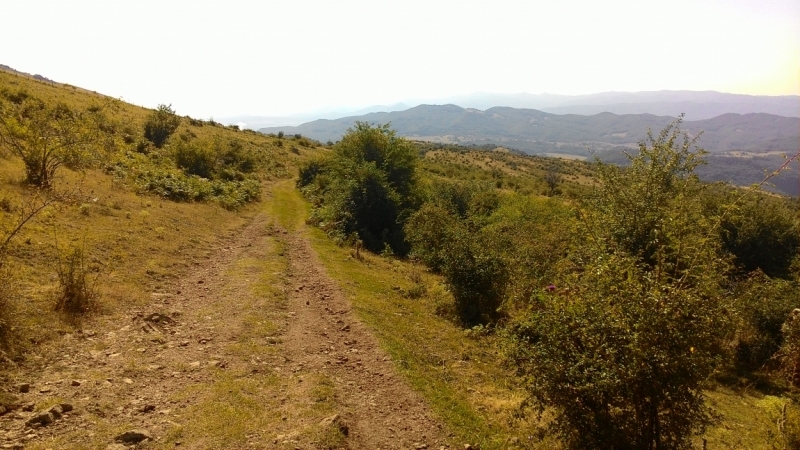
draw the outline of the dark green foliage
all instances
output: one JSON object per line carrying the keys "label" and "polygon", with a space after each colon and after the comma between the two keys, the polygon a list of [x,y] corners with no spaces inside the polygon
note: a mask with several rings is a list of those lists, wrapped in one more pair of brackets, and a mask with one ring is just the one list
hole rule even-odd
{"label": "dark green foliage", "polygon": [[447,260],[447,253],[453,239],[453,230],[461,225],[455,215],[441,207],[427,202],[414,214],[410,218],[406,226],[406,236],[412,248],[412,255],[421,261],[432,270],[440,273],[444,271]]}
{"label": "dark green foliage", "polygon": [[531,394],[541,411],[553,406],[551,428],[572,448],[690,448],[690,435],[703,429],[710,419],[703,394],[705,383],[720,364],[724,353],[722,344],[730,329],[723,288],[727,267],[718,257],[718,243],[711,221],[704,217],[693,169],[699,162],[699,153],[691,151],[692,141],[680,133],[677,122],[641,145],[638,155],[632,155],[629,169],[601,166],[598,170],[601,184],[592,200],[582,208],[574,241],[560,268],[551,293],[540,292],[526,314],[517,317],[509,330],[510,356],[525,377]]}
{"label": "dark green foliage", "polygon": [[410,217],[406,227],[407,238],[413,248],[413,254],[432,269],[442,273],[449,289],[453,295],[458,316],[464,325],[469,326],[494,322],[498,317],[498,310],[501,306],[508,273],[502,251],[508,246],[504,243],[497,242],[502,236],[472,228],[456,214],[440,206],[428,203]]}
{"label": "dark green foliage", "polygon": [[668,216],[675,201],[689,200],[684,196],[697,194],[697,179],[693,170],[702,163],[703,150],[692,151],[697,138],[691,139],[680,131],[680,120],[666,128],[656,138],[649,131],[647,141],[641,143],[638,155],[626,155],[631,164],[627,168],[599,163],[596,170],[603,184],[591,200],[591,208],[602,214],[608,222],[604,224],[620,249],[638,257],[645,263],[651,266],[656,264],[656,253],[664,247],[664,239],[677,240],[681,236],[672,236],[665,232],[665,227],[671,226]]}
{"label": "dark green foliage", "polygon": [[190,140],[182,141],[175,144],[172,154],[178,167],[188,174],[210,179],[243,180],[246,174],[250,174],[257,168],[258,162],[252,151],[244,148],[240,141],[234,140],[224,143],[220,141]]}
{"label": "dark green foliage", "polygon": [[450,231],[450,238],[442,253],[445,261],[442,268],[442,273],[455,300],[457,313],[465,326],[469,327],[480,324],[488,324],[496,321],[499,317],[507,283],[508,271],[502,250],[506,248],[506,244],[493,241],[502,239],[502,236],[484,232],[476,235],[465,227],[458,226]]}
{"label": "dark green foliage", "polygon": [[203,178],[212,178],[212,173],[216,170],[217,160],[217,156],[213,149],[206,145],[201,145],[197,142],[189,144],[179,143],[175,148],[173,153],[177,166],[190,175],[196,175]]}
{"label": "dark green foliage", "polygon": [[707,424],[709,417],[702,391],[705,382],[719,362],[723,318],[718,307],[718,299],[705,297],[702,292],[694,290],[669,291],[661,284],[649,279],[649,274],[640,270],[634,258],[617,254],[583,267],[582,275],[561,281],[552,294],[541,294],[526,318],[509,329],[514,347],[513,356],[540,411],[549,406],[554,407],[555,418],[549,426],[572,448],[648,449],[653,448],[688,448],[690,435]]}
{"label": "dark green foliage", "polygon": [[412,255],[422,261],[432,270],[442,273],[449,289],[454,297],[459,315],[465,325],[494,322],[511,310],[525,308],[533,292],[542,280],[552,276],[557,261],[563,257],[569,235],[562,230],[571,221],[571,211],[558,203],[516,195],[501,197],[489,184],[477,183],[436,182],[431,187],[427,203],[409,219],[406,228],[407,239],[412,246]]}
{"label": "dark green foliage", "polygon": [[258,159],[257,149],[246,147],[238,140],[225,141],[219,140],[197,140],[191,139],[179,139],[168,151],[159,151],[148,145],[149,151],[145,153],[131,152],[121,156],[113,163],[106,166],[105,170],[113,175],[120,184],[131,182],[137,191],[151,193],[176,201],[211,201],[216,202],[229,209],[236,209],[249,202],[260,198],[260,183],[253,175],[258,168],[265,168],[266,164]]}
{"label": "dark green foliage", "polygon": [[722,221],[722,248],[733,255],[738,268],[745,273],[759,269],[769,276],[786,278],[793,275],[789,269],[793,260],[800,251],[800,225],[797,221],[797,211],[791,209],[784,200],[758,194],[755,198],[744,200],[739,208],[732,208]]}
{"label": "dark green foliage", "polygon": [[144,135],[146,139],[153,143],[156,148],[162,148],[168,139],[177,129],[180,124],[180,117],[175,114],[170,105],[166,105],[160,104],[158,108],[149,115],[144,125]]}
{"label": "dark green foliage", "polygon": [[387,244],[395,254],[404,254],[408,251],[403,232],[403,224],[417,203],[414,195],[416,156],[413,146],[390,130],[388,125],[374,127],[366,123],[358,122],[335,147],[333,153],[329,158],[310,162],[301,167],[298,185],[314,204],[312,220],[341,242],[353,233],[357,234],[367,248],[373,251],[383,251]]}
{"label": "dark green foliage", "polygon": [[770,360],[783,344],[782,328],[793,309],[800,307],[800,284],[796,281],[772,279],[757,271],[738,285],[734,293],[735,305],[738,321],[735,343],[734,366],[741,372],[758,370],[776,361]]}
{"label": "dark green foliage", "polygon": [[415,257],[421,260],[433,270],[442,273],[455,301],[457,313],[464,325],[486,324],[497,320],[505,289],[508,272],[503,252],[508,246],[502,234],[481,230],[492,212],[498,208],[500,201],[498,195],[488,185],[473,183],[457,183],[437,182],[431,187],[428,202],[409,219],[405,229]]}

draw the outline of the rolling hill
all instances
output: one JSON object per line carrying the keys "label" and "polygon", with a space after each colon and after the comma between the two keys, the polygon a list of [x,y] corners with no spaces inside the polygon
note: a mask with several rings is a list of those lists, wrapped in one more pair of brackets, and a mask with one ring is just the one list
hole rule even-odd
{"label": "rolling hill", "polygon": [[[633,147],[646,136],[647,129],[659,130],[671,122],[674,117],[645,114],[621,115],[607,113],[585,116],[572,114],[558,115],[536,110],[496,107],[485,110],[467,109],[454,105],[422,105],[404,111],[385,113],[375,113],[332,120],[319,120],[292,127],[275,127],[259,129],[264,133],[300,134],[321,141],[336,140],[357,121],[376,123],[390,123],[399,135],[426,141],[458,143],[466,145],[499,144],[532,154],[559,153],[587,156],[595,152]],[[712,153],[740,150],[745,151],[794,151],[800,141],[800,119],[760,113],[756,114],[724,114],[711,119],[685,122],[683,128],[693,134],[703,132],[699,145]]]}

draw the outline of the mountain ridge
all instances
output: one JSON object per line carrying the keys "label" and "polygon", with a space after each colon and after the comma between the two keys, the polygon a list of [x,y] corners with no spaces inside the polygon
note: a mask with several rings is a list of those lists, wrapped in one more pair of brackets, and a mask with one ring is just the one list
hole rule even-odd
{"label": "mountain ridge", "polygon": [[[567,153],[586,156],[599,151],[634,147],[646,136],[646,129],[661,130],[676,117],[641,114],[620,115],[606,112],[589,116],[573,114],[559,115],[533,109],[522,109],[507,107],[497,107],[481,110],[449,105],[420,105],[404,111],[386,113],[382,112],[331,120],[319,120],[293,127],[273,127],[259,129],[264,133],[300,134],[321,141],[336,140],[357,121],[376,123],[390,123],[400,136],[426,141],[481,145],[488,144],[504,145],[530,154],[553,153]],[[800,138],[800,118],[785,117],[763,113],[736,114],[726,113],[711,119],[683,122],[683,128],[694,136],[702,132],[699,145],[711,153],[735,151],[796,151]]]}

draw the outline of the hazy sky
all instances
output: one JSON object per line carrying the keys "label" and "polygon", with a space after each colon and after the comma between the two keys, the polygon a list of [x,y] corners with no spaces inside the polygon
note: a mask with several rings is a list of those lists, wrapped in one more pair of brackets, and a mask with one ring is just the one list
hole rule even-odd
{"label": "hazy sky", "polygon": [[150,107],[170,102],[179,114],[203,118],[241,114],[278,115],[344,106],[359,107],[416,99],[429,99],[477,92],[578,94],[669,89],[710,90],[749,94],[800,94],[800,0],[521,1],[357,0],[348,1],[276,0],[253,1],[101,0],[3,0],[0,10],[0,63]]}

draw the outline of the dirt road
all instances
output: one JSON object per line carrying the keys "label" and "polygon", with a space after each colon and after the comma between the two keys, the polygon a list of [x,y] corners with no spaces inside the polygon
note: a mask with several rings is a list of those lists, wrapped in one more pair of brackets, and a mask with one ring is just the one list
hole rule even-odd
{"label": "dirt road", "polygon": [[162,292],[154,292],[145,307],[132,310],[122,308],[68,334],[11,372],[7,384],[17,398],[16,408],[0,417],[0,448],[108,448],[283,448],[302,449],[325,448],[377,449],[438,448],[447,445],[445,434],[420,396],[410,389],[395,373],[392,362],[367,328],[354,316],[347,298],[327,274],[302,231],[285,231],[265,214],[261,214],[243,229],[221,239],[219,249],[206,260],[196,262],[195,269]]}

